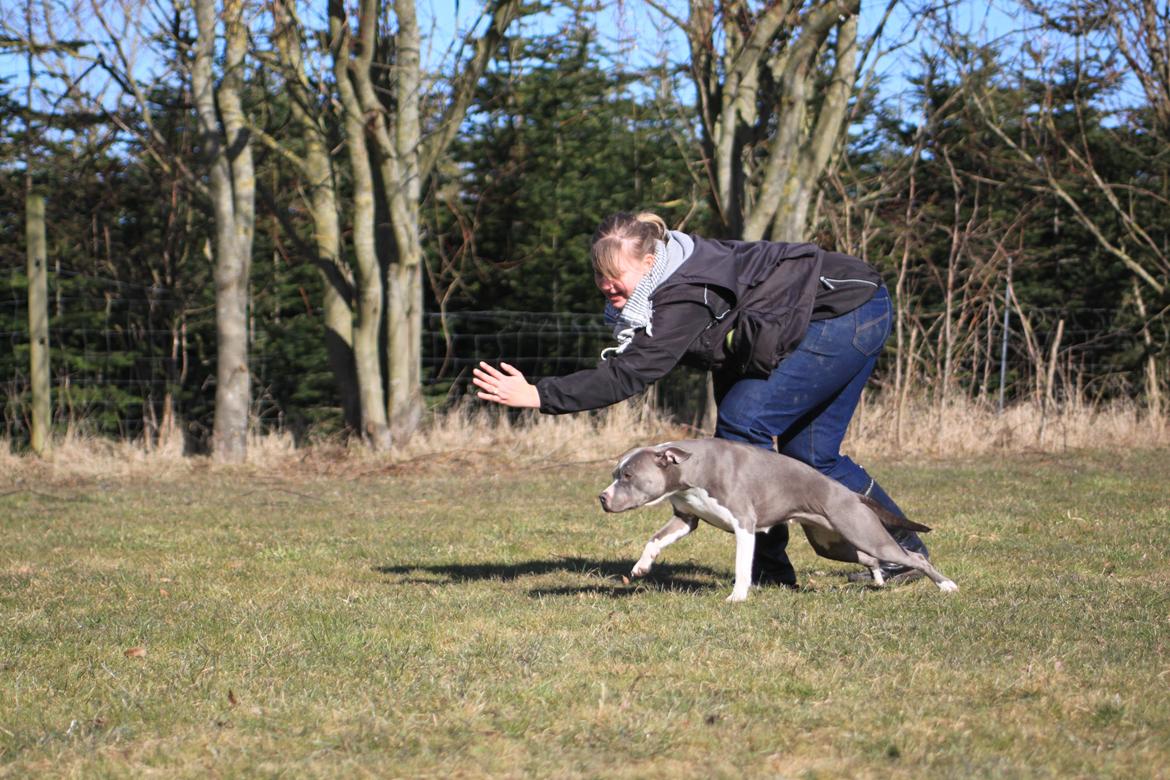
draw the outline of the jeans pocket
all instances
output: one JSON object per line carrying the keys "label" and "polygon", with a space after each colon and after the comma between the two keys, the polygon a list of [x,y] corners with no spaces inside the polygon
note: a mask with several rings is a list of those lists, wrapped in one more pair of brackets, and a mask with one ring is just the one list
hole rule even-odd
{"label": "jeans pocket", "polygon": [[890,324],[890,312],[888,306],[880,315],[858,325],[853,338],[853,347],[867,357],[877,354],[882,348],[889,334]]}
{"label": "jeans pocket", "polygon": [[799,344],[798,349],[817,355],[828,356],[840,353],[847,338],[833,333],[836,318],[824,320],[817,320],[810,322],[804,336]]}

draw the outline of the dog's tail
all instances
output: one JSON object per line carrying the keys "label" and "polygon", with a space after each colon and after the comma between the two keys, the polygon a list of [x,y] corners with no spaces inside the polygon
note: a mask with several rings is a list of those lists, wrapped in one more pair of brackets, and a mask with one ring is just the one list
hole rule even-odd
{"label": "dog's tail", "polygon": [[894,514],[881,505],[871,497],[858,494],[861,501],[876,514],[884,526],[891,529],[906,529],[918,532],[929,532],[931,528]]}

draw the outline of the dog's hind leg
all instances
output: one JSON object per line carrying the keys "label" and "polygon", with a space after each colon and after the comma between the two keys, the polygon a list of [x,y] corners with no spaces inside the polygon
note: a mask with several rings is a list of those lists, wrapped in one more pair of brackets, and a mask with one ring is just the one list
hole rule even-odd
{"label": "dog's hind leg", "polygon": [[828,516],[833,518],[833,529],[858,550],[857,561],[873,571],[875,584],[883,584],[884,578],[876,568],[876,564],[888,562],[919,570],[928,577],[944,592],[958,591],[958,586],[942,574],[920,553],[908,551],[901,547],[882,524],[878,516],[863,504],[858,503],[834,506]]}
{"label": "dog's hind leg", "polygon": [[866,553],[859,550],[857,552],[857,561],[868,568],[871,572],[875,586],[880,587],[884,586],[885,582],[884,575],[881,569],[881,561]]}
{"label": "dog's hind leg", "polygon": [[676,513],[669,521],[652,536],[645,546],[641,556],[633,568],[631,574],[635,578],[644,576],[649,573],[655,560],[667,546],[684,537],[694,530],[698,523],[698,517]]}
{"label": "dog's hind leg", "polygon": [[[927,558],[919,553],[905,550],[891,537],[887,540],[883,540],[862,551],[869,557],[910,567],[921,571],[935,583],[944,592],[958,591],[958,586],[934,567]],[[875,583],[879,585],[883,584],[883,578],[878,567],[870,566],[874,575]],[[866,565],[871,565],[866,561],[861,562]]]}

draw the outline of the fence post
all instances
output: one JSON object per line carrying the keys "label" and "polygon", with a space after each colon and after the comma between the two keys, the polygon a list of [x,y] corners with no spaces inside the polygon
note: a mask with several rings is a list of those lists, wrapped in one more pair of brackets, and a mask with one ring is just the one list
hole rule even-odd
{"label": "fence post", "polygon": [[37,455],[47,455],[50,449],[49,429],[51,421],[48,300],[45,216],[45,196],[29,193],[26,199],[26,228],[28,275],[28,305],[30,336],[30,371],[32,395],[31,447]]}
{"label": "fence post", "polygon": [[998,408],[998,413],[1002,415],[1005,407],[1005,391],[1007,364],[1007,355],[1009,339],[1010,306],[1013,293],[1011,282],[1012,270],[1012,258],[1010,253],[1007,258],[1007,275],[1005,283],[1004,299],[1003,328],[1000,365]]}
{"label": "fence post", "polygon": [[1150,320],[1138,280],[1134,277],[1132,283],[1139,314],[1142,322],[1141,328],[1146,354],[1145,383],[1147,398],[1147,410],[1157,425],[1161,425],[1161,418],[1163,406],[1157,368],[1157,356],[1153,338],[1150,329]]}

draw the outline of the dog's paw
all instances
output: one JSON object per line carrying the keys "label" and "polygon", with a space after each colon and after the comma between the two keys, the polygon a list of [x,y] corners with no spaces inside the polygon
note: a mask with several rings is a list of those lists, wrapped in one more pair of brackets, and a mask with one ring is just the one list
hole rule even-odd
{"label": "dog's paw", "polygon": [[748,593],[746,589],[742,591],[733,590],[731,594],[727,597],[725,601],[731,603],[737,603],[746,601],[748,597]]}
{"label": "dog's paw", "polygon": [[950,592],[956,592],[960,589],[955,582],[947,580],[939,584],[938,588],[944,592],[952,593]]}
{"label": "dog's paw", "polygon": [[640,578],[646,576],[650,571],[653,564],[640,561],[631,569],[631,576],[635,578]]}

